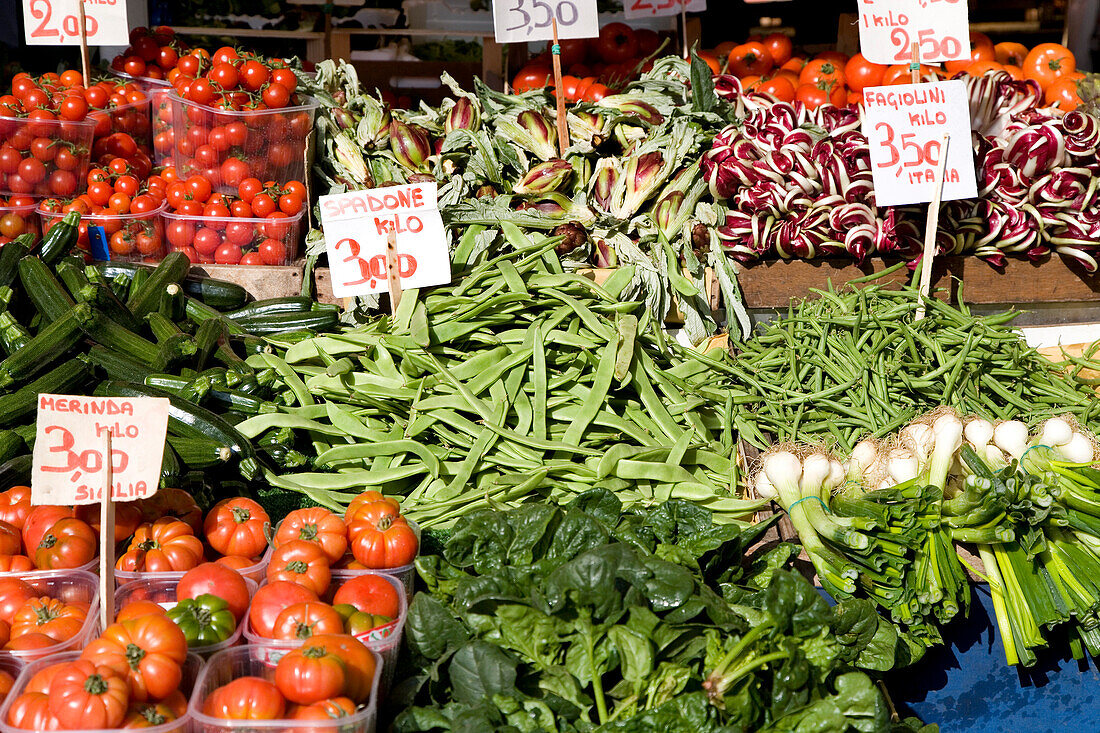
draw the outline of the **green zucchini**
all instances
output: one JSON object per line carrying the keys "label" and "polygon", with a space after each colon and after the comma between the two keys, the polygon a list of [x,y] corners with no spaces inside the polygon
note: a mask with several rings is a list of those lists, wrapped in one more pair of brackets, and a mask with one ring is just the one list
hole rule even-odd
{"label": "green zucchini", "polygon": [[77,301],[86,302],[97,308],[113,321],[127,330],[137,333],[141,330],[141,326],[124,304],[107,285],[96,283],[89,283],[81,289]]}
{"label": "green zucchini", "polygon": [[0,285],[11,285],[18,276],[18,262],[33,248],[34,236],[30,234],[23,234],[0,248]]}
{"label": "green zucchini", "polygon": [[14,295],[14,290],[9,286],[0,286],[0,310],[6,311],[8,308]]}
{"label": "green zucchini", "polygon": [[177,485],[179,477],[181,473],[181,464],[176,452],[166,440],[163,451],[160,478],[160,486],[163,488]]}
{"label": "green zucchini", "polygon": [[194,362],[196,369],[204,369],[211,355],[217,347],[219,339],[224,338],[226,332],[225,321],[221,319],[209,319],[200,323],[195,333],[195,339],[198,349]]}
{"label": "green zucchini", "polygon": [[75,303],[51,269],[41,259],[31,256],[25,256],[18,263],[19,276],[24,290],[45,322],[52,322],[71,310]]}
{"label": "green zucchini", "polygon": [[67,313],[39,331],[33,339],[21,348],[12,353],[0,363],[0,387],[5,388],[27,380],[67,353],[79,341],[82,328],[91,317],[92,309],[88,304],[82,303],[76,305]]}
{"label": "green zucchini", "polygon": [[181,362],[194,356],[198,350],[193,337],[182,332],[171,336],[157,344],[158,352],[153,364],[154,368],[161,371],[165,371]]}
{"label": "green zucchini", "polygon": [[158,345],[116,323],[99,310],[92,307],[90,313],[80,327],[94,342],[117,350],[145,364],[155,365],[160,354]]}
{"label": "green zucchini", "polygon": [[240,459],[242,475],[250,480],[258,475],[259,469],[252,446],[228,421],[210,411],[181,399],[166,391],[143,385],[112,380],[108,380],[100,384],[94,392],[98,396],[133,397],[163,397],[169,399],[169,431],[176,436],[210,440],[228,447],[234,456]]}
{"label": "green zucchini", "polygon": [[150,367],[128,356],[117,351],[97,344],[92,346],[87,353],[89,361],[103,370],[108,378],[134,382],[141,382],[152,372]]}
{"label": "green zucchini", "polygon": [[49,229],[43,237],[37,253],[40,259],[47,265],[51,265],[70,252],[77,243],[79,232],[78,226],[82,215],[76,211],[71,211]]}
{"label": "green zucchini", "polygon": [[14,432],[21,438],[28,449],[33,450],[33,446],[36,439],[37,427],[33,422],[28,424],[12,426],[10,429]]}
{"label": "green zucchini", "polygon": [[178,283],[187,273],[190,267],[190,261],[183,252],[173,251],[165,257],[135,292],[131,282],[131,294],[126,303],[135,318],[142,319],[150,312],[158,308],[161,295],[170,283]]}
{"label": "green zucchini", "polygon": [[78,356],[67,361],[16,391],[0,396],[0,425],[10,425],[17,422],[37,409],[38,395],[42,393],[53,394],[75,394],[93,377],[91,365],[85,357]]}
{"label": "green zucchini", "polygon": [[230,341],[231,345],[240,345],[245,355],[248,356],[255,354],[268,353],[274,353],[272,346],[268,343],[263,338],[249,334],[230,334]]}
{"label": "green zucchini", "polygon": [[225,319],[223,314],[211,307],[191,297],[187,297],[186,302],[186,314],[188,319],[197,326],[206,320],[215,319],[221,319],[225,321],[226,330],[232,335],[246,333],[245,329],[240,325],[231,320]]}
{"label": "green zucchini", "polygon": [[67,258],[55,268],[56,273],[71,295],[75,299],[80,299],[80,294],[83,289],[91,283],[88,279],[83,267],[76,268]]}
{"label": "green zucchini", "polygon": [[237,310],[224,314],[229,318],[236,320],[242,320],[259,318],[280,313],[300,313],[309,311],[313,302],[312,298],[297,296],[274,298],[257,301]]}
{"label": "green zucchini", "polygon": [[[231,282],[189,274],[178,282],[184,294],[197,299],[209,306],[221,310],[239,308],[247,302],[249,297],[247,291],[241,286]],[[112,277],[122,275],[129,278],[139,271],[148,272],[150,268],[144,266],[126,263],[112,263],[99,264],[102,271]]]}
{"label": "green zucchini", "polygon": [[278,406],[266,400],[235,390],[225,390],[211,389],[208,397],[220,406],[228,410],[241,412],[251,415],[274,413],[279,411]]}
{"label": "green zucchini", "polygon": [[145,321],[157,342],[165,341],[169,337],[184,333],[176,323],[158,311],[149,312],[145,317]]}
{"label": "green zucchini", "polygon": [[170,283],[162,294],[158,308],[158,312],[169,320],[175,323],[183,321],[186,316],[186,307],[185,296],[181,287],[176,283]]}
{"label": "green zucchini", "polygon": [[275,334],[280,334],[280,341],[284,341],[283,332],[304,331],[308,330],[313,332],[331,330],[335,328],[339,321],[339,314],[335,312],[310,312],[302,313],[287,313],[277,314],[260,319],[244,321],[238,324],[254,335]]}
{"label": "green zucchini", "polygon": [[209,468],[222,465],[228,462],[233,456],[232,450],[226,446],[207,439],[198,439],[169,435],[167,441],[177,454],[181,462],[190,468]]}
{"label": "green zucchini", "polygon": [[213,355],[216,361],[217,361],[229,369],[242,374],[252,374],[254,371],[252,367],[234,351],[230,342],[227,336],[223,330],[218,339],[217,347]]}
{"label": "green zucchini", "polygon": [[31,476],[33,461],[33,455],[29,454],[15,457],[0,465],[0,487],[5,489],[18,485],[29,485]]}
{"label": "green zucchini", "polygon": [[0,314],[0,345],[5,353],[9,355],[24,347],[33,337],[14,317],[10,312],[5,311]]}
{"label": "green zucchini", "polygon": [[185,388],[187,387],[191,380],[168,374],[157,373],[153,373],[146,376],[143,381],[145,385],[165,390],[177,395]]}
{"label": "green zucchini", "polygon": [[11,430],[0,430],[0,462],[4,462],[25,451],[27,447],[21,436],[17,433]]}

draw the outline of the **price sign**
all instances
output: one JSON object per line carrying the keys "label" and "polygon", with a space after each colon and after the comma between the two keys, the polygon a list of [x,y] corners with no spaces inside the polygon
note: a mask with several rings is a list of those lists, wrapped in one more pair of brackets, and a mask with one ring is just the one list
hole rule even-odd
{"label": "price sign", "polygon": [[336,194],[320,197],[321,219],[329,261],[334,295],[339,298],[387,291],[386,250],[388,234],[396,233],[397,267],[403,289],[450,283],[451,279],[448,242],[437,204],[437,186],[433,181]]}
{"label": "price sign", "polygon": [[940,62],[970,57],[968,13],[966,0],[859,0],[859,24],[861,52],[871,62],[882,64],[895,64],[912,61],[912,43],[919,44],[921,62]]}
{"label": "price sign", "polygon": [[[59,45],[80,46],[80,34],[78,0],[22,0],[25,40],[28,45]],[[89,46],[124,46],[129,44],[126,0],[84,0],[87,40]]]}
{"label": "price sign", "polygon": [[596,0],[493,0],[495,38],[498,43],[510,43],[552,40],[552,20],[557,19],[558,39],[594,38],[600,35]]}
{"label": "price sign", "polygon": [[870,146],[875,198],[878,207],[931,202],[936,186],[936,169],[939,165],[944,134],[950,135],[944,179],[943,201],[976,197],[975,167],[971,142],[970,114],[965,82],[956,80],[935,83],[866,88],[864,92],[865,116],[863,129]]}
{"label": "price sign", "polygon": [[704,12],[707,8],[706,0],[624,0],[624,12],[627,20],[642,19],[660,16],[666,16],[679,15],[682,11],[691,12]]}
{"label": "price sign", "polygon": [[[62,395],[40,394],[38,398],[36,439],[34,446],[31,491],[33,504],[88,504],[102,501],[105,492],[107,459],[111,460],[112,482],[110,497],[113,501],[131,501],[153,495],[158,489],[170,401],[164,398],[85,397]],[[111,456],[104,455],[108,433],[111,439]]]}

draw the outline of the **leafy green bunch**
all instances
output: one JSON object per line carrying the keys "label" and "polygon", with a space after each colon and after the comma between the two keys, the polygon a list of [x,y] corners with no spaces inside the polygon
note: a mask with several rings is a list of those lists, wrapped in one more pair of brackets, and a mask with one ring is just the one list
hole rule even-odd
{"label": "leafy green bunch", "polygon": [[885,697],[858,665],[883,670],[892,666],[897,633],[865,600],[846,601],[832,608],[804,578],[788,569],[794,552],[787,544],[748,553],[768,526],[715,525],[707,510],[676,499],[650,510],[625,514],[612,493],[594,489],[564,508],[532,503],[509,511],[482,510],[461,519],[439,554],[421,557],[417,568],[429,591],[415,596],[407,622],[407,678],[391,693],[391,703],[407,707],[395,720],[395,730],[510,731],[882,731],[920,729],[917,723],[892,724]]}

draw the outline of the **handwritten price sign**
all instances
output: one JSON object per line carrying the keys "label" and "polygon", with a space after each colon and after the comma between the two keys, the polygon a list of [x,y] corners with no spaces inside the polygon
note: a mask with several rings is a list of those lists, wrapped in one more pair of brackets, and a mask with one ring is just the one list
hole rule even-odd
{"label": "handwritten price sign", "polygon": [[320,197],[322,227],[325,237],[335,297],[341,298],[387,291],[386,253],[387,239],[391,231],[395,233],[398,253],[397,269],[403,289],[415,288],[449,283],[451,279],[448,243],[437,203],[437,184],[429,182],[329,195]]}
{"label": "handwritten price sign", "polygon": [[[33,453],[32,504],[87,504],[102,501],[104,494],[107,461],[110,460],[112,475],[111,500],[130,501],[150,496],[158,489],[170,401],[163,398],[112,398],[40,394],[38,400],[36,440]],[[105,456],[107,434],[111,436],[111,456]]]}
{"label": "handwritten price sign", "polygon": [[707,8],[706,0],[624,0],[624,12],[627,20],[650,18],[658,16],[666,16],[679,15],[682,11],[691,12],[704,12]]}
{"label": "handwritten price sign", "polygon": [[599,35],[599,27],[596,0],[493,0],[495,38],[498,43],[508,43],[552,40],[552,20],[557,19],[559,39],[592,38]]}
{"label": "handwritten price sign", "polygon": [[931,202],[936,185],[936,170],[941,158],[943,136],[950,135],[944,179],[943,201],[970,198],[977,196],[968,102],[965,82],[957,80],[934,83],[865,88],[864,93],[865,108],[864,131],[869,143],[876,204],[880,207]]}
{"label": "handwritten price sign", "polygon": [[941,62],[970,57],[968,13],[966,0],[859,0],[859,23],[861,51],[868,60],[881,64],[895,64],[912,60],[912,43],[919,43],[921,62]]}
{"label": "handwritten price sign", "polygon": [[[78,0],[22,0],[25,37],[27,45],[62,45],[79,46],[80,40]],[[90,46],[128,45],[128,24],[125,0],[84,0],[87,38]]]}

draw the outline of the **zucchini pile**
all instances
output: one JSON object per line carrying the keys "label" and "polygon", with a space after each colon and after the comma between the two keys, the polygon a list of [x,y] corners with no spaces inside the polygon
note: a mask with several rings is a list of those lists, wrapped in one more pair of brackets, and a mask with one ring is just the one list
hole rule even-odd
{"label": "zucchini pile", "polygon": [[[29,480],[38,393],[135,397],[167,397],[171,403],[161,485],[186,487],[210,502],[226,491],[239,493],[241,487],[218,479],[261,476],[260,454],[233,426],[248,417],[278,411],[285,392],[270,342],[276,332],[280,343],[292,342],[337,328],[339,309],[298,296],[250,302],[248,292],[234,283],[189,276],[190,260],[176,251],[154,267],[119,263],[86,264],[82,255],[74,252],[80,215],[72,212],[50,230],[37,246],[28,234],[0,248],[0,464],[0,475],[11,482]],[[278,454],[280,446],[269,445],[258,449]],[[223,488],[213,494],[201,490],[201,485]]]}

